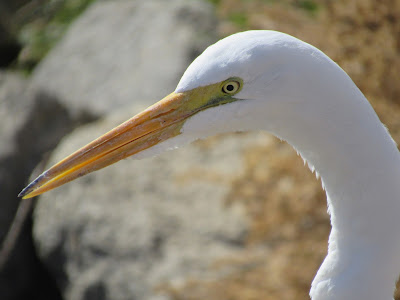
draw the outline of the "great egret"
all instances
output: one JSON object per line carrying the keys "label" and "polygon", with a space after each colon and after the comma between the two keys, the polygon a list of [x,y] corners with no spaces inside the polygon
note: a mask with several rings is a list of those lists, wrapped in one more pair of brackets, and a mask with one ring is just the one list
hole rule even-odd
{"label": "great egret", "polygon": [[395,143],[367,100],[345,72],[335,63],[318,49],[289,35],[272,31],[247,31],[224,38],[204,51],[187,69],[174,92],[139,114],[74,153],[43,173],[19,194],[24,198],[33,197],[88,173],[99,169],[132,155],[138,158],[152,155],[197,139],[224,132],[263,129],[290,143],[320,176],[326,192],[332,227],[330,236],[328,253],[312,284],[310,295],[313,300],[392,300],[396,280],[400,270],[400,244],[398,215],[400,211],[400,155]]}

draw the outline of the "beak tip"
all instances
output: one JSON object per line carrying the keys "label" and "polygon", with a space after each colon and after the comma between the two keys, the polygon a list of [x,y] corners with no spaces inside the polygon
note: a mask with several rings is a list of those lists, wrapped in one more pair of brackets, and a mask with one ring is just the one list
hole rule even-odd
{"label": "beak tip", "polygon": [[19,198],[26,199],[34,197],[36,195],[32,195],[39,185],[39,182],[43,179],[44,175],[42,174],[33,181],[22,190],[18,195]]}
{"label": "beak tip", "polygon": [[28,187],[24,188],[18,195],[18,198],[26,199],[31,197],[29,197],[30,191],[28,189]]}

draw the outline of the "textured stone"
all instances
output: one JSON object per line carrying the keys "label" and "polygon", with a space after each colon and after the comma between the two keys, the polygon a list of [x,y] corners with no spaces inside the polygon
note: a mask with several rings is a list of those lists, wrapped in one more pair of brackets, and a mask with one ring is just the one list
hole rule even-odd
{"label": "textured stone", "polygon": [[1,124],[0,139],[0,188],[2,195],[2,209],[0,213],[0,239],[2,239],[12,218],[18,203],[17,196],[34,168],[43,158],[44,154],[55,147],[60,138],[72,129],[72,123],[66,110],[56,99],[50,95],[28,88],[28,83],[21,77],[15,74],[7,73],[0,73],[0,120]]}
{"label": "textured stone", "polygon": [[[17,196],[26,183],[33,170],[44,157],[46,153],[54,148],[62,136],[72,129],[72,122],[65,108],[52,96],[30,88],[28,82],[20,76],[12,73],[0,72],[0,123],[1,127],[0,134],[0,184],[1,198],[0,221],[0,241],[3,247],[6,234],[9,230],[20,202]],[[34,299],[39,284],[46,279],[35,257],[31,236],[30,223],[26,222],[19,236],[15,246],[7,259],[1,258],[5,263],[0,270],[0,299],[19,299],[29,296]]]}
{"label": "textured stone", "polygon": [[[228,204],[226,200],[236,178],[244,172],[243,155],[247,148],[270,143],[270,138],[263,133],[229,134],[203,142],[197,142],[184,148],[168,152],[151,159],[138,160],[128,159],[77,180],[42,196],[35,211],[34,235],[39,254],[57,280],[66,300],[91,299],[169,299],[166,295],[157,292],[157,288],[165,284],[174,286],[182,283],[188,278],[215,278],[221,271],[212,270],[211,265],[215,260],[236,253],[242,249],[248,228],[247,220],[241,206]],[[52,158],[52,162],[58,161],[79,147],[105,132],[131,115],[128,109],[118,114],[75,131],[63,141]]]}
{"label": "textured stone", "polygon": [[35,85],[60,97],[71,111],[74,118],[83,113],[102,115],[115,109],[137,102],[150,104],[173,91],[179,79],[189,63],[211,43],[215,41],[214,33],[216,21],[213,14],[211,5],[203,1],[167,0],[135,1],[114,1],[96,2],[73,24],[67,34],[36,69],[33,76]]}

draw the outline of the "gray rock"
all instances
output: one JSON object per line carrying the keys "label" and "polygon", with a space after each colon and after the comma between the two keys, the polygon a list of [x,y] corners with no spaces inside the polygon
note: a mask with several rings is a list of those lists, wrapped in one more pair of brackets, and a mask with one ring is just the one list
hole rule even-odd
{"label": "gray rock", "polygon": [[[24,186],[33,170],[48,152],[54,148],[62,136],[72,129],[72,123],[67,111],[55,98],[50,95],[28,88],[29,85],[26,80],[16,74],[0,72],[0,184],[1,198],[0,221],[0,242],[2,246],[5,236],[9,229],[20,201],[17,197],[18,193]],[[39,273],[30,233],[30,226],[29,221],[23,228],[15,247],[8,257],[1,252],[0,262],[5,263],[0,270],[0,299],[15,299],[29,293],[41,279],[37,278]]]}
{"label": "gray rock", "polygon": [[55,98],[47,94],[29,89],[28,84],[23,78],[15,74],[0,72],[0,121],[1,125],[0,138],[0,188],[2,196],[2,209],[0,213],[0,239],[2,239],[19,202],[17,196],[20,190],[27,181],[33,169],[43,158],[46,153],[54,148],[62,136],[72,130],[72,124],[67,111]]}
{"label": "gray rock", "polygon": [[[107,168],[91,174],[41,196],[35,211],[34,236],[39,254],[56,278],[66,300],[123,299],[170,299],[166,294],[158,293],[156,288],[165,283],[177,287],[189,278],[214,279],[220,275],[221,270],[217,271],[209,266],[216,260],[241,251],[248,228],[247,219],[241,206],[227,204],[226,199],[237,177],[245,172],[245,152],[251,147],[263,145],[271,141],[271,137],[261,133],[245,134],[227,134],[211,141],[211,146],[204,142],[197,142],[180,149],[168,152],[151,159],[139,160],[127,159]],[[79,147],[100,135],[132,115],[128,109],[112,117],[77,130],[63,141],[52,159],[54,163]]]}
{"label": "gray rock", "polygon": [[95,3],[73,24],[63,40],[59,43],[36,69],[33,76],[35,85],[60,97],[71,110],[73,117],[86,113],[102,115],[118,108],[140,101],[146,104],[152,103],[174,90],[179,79],[189,63],[210,44],[215,41],[214,31],[216,23],[211,5],[202,1],[172,0],[159,0],[145,1],[138,0],[134,1],[109,1]]}
{"label": "gray rock", "polygon": [[[34,234],[38,253],[56,279],[65,299],[150,299],[155,300],[168,299],[167,295],[156,293],[155,289],[165,282],[175,285],[180,283],[190,276],[197,277],[217,276],[207,268],[215,259],[240,250],[247,230],[246,220],[240,207],[226,206],[223,200],[229,191],[229,185],[241,167],[238,150],[227,156],[222,148],[236,143],[228,136],[215,152],[194,146],[188,150],[146,161],[127,160],[41,197],[34,215]],[[54,155],[53,162],[78,148],[137,112],[139,107],[147,106],[172,91],[189,63],[207,46],[215,41],[214,30],[216,22],[210,5],[201,1],[172,0],[137,1],[96,2],[72,25],[66,36],[33,73],[33,86],[50,92],[60,97],[74,120],[87,116],[104,115],[119,108],[123,113],[78,130],[65,140]],[[226,164],[227,168],[220,169],[219,162],[222,158],[238,161]],[[201,174],[205,171],[211,176],[207,181]],[[191,172],[199,166],[200,173]],[[221,179],[215,181],[213,175]]]}

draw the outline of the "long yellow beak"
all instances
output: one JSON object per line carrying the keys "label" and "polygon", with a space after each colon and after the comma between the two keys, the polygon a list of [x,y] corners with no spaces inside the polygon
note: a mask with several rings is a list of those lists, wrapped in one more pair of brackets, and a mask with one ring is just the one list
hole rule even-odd
{"label": "long yellow beak", "polygon": [[181,127],[186,119],[195,113],[188,101],[191,95],[188,93],[172,93],[157,103],[85,146],[58,163],[42,174],[18,194],[25,199],[33,197],[55,188],[66,183],[91,172],[98,170],[125,158],[155,145],[163,141],[180,134]]}
{"label": "long yellow beak", "polygon": [[[239,91],[243,81],[239,78],[230,78],[224,81],[206,86],[199,87],[183,93],[173,93],[117,127],[72,154],[46,171],[20,192],[19,197],[30,198],[41,194],[89,173],[98,170],[153,146],[172,137],[179,135],[185,120],[200,111],[208,108],[232,102],[238,100],[233,95]],[[225,86],[229,86],[228,90],[224,91]]]}

